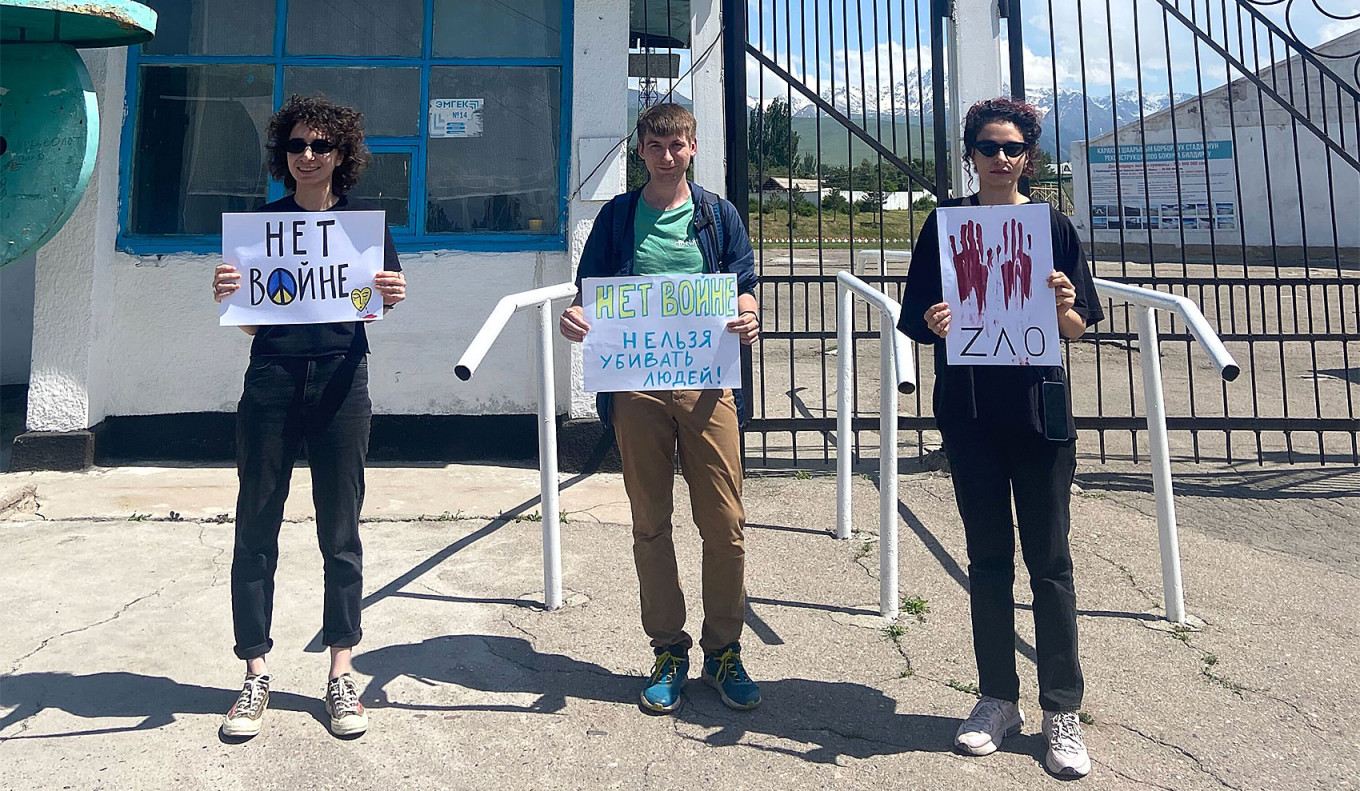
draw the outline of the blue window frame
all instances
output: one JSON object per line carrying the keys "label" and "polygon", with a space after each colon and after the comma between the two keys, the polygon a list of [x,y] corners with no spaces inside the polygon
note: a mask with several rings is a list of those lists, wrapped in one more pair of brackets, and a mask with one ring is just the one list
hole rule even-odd
{"label": "blue window frame", "polygon": [[[148,0],[162,15],[157,39],[129,50],[125,118],[121,137],[119,249],[135,254],[220,252],[220,212],[250,210],[284,195],[284,185],[268,178],[264,147],[266,122],[288,94],[323,89],[328,96],[366,111],[367,143],[375,160],[351,195],[382,204],[399,250],[565,250],[570,138],[572,0],[512,0],[495,4],[440,0]],[[470,138],[429,137],[430,99],[483,98],[483,136]],[[336,35],[341,25],[375,30],[371,36]],[[328,16],[323,36],[310,23],[324,9]],[[330,47],[361,50],[336,54],[315,52]],[[369,6],[383,12],[367,19],[362,15]],[[346,91],[364,94],[354,102]]]}

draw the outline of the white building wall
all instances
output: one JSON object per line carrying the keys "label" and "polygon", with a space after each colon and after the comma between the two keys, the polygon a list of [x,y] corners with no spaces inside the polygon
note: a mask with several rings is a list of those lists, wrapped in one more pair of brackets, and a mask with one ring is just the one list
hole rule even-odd
{"label": "white building wall", "polygon": [[[108,416],[235,410],[251,339],[235,328],[219,327],[209,282],[220,257],[194,254],[135,256],[115,251],[118,216],[118,151],[124,113],[126,49],[82,50],[99,97],[102,130],[99,155],[90,187],[66,227],[38,253],[34,293],[34,325],[28,426],[31,431],[70,431],[92,427]],[[376,414],[436,415],[523,414],[536,412],[536,316],[526,313],[513,319],[471,382],[460,382],[452,373],[457,360],[498,299],[503,295],[571,279],[588,229],[602,202],[571,200],[566,251],[496,253],[453,251],[402,254],[401,259],[409,281],[409,299],[371,328],[370,386]],[[569,189],[575,190],[583,173],[576,155],[580,139],[626,135],[628,5],[606,0],[575,0],[571,147],[561,155],[572,157]],[[559,412],[594,406],[583,397],[572,398],[571,384],[580,365],[554,329]],[[614,179],[622,192],[624,175],[621,157],[605,180]]]}
{"label": "white building wall", "polygon": [[[1095,146],[1121,144],[1188,142],[1235,140],[1236,175],[1240,181],[1239,208],[1241,229],[1213,231],[1215,245],[1238,245],[1244,238],[1247,247],[1301,247],[1306,240],[1309,247],[1342,247],[1342,255],[1354,258],[1360,245],[1360,224],[1354,220],[1360,201],[1360,173],[1330,152],[1323,142],[1269,96],[1258,97],[1258,88],[1244,77],[1195,99],[1154,114],[1090,141]],[[1328,91],[1325,103],[1316,69],[1303,69],[1296,60],[1261,70],[1260,78],[1286,99],[1293,97],[1295,107],[1334,140],[1345,141],[1352,152],[1357,135],[1357,119],[1349,113],[1338,113],[1335,89]],[[1085,232],[1089,227],[1086,143],[1078,142],[1071,147],[1075,208],[1074,223]],[[1354,52],[1360,47],[1360,30],[1321,45],[1317,50],[1335,55]],[[1352,78],[1357,58],[1327,62],[1344,80]],[[1210,244],[1209,230],[1184,230],[1185,244]],[[1155,243],[1179,243],[1181,230],[1153,230]],[[1119,231],[1096,231],[1097,242],[1119,242]],[[1124,230],[1125,240],[1146,241],[1148,230]]]}

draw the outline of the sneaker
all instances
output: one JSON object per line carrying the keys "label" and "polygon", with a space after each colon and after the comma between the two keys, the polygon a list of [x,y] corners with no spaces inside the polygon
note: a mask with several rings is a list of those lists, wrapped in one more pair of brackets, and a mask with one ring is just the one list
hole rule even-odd
{"label": "sneaker", "polygon": [[654,667],[647,686],[641,691],[640,702],[644,710],[653,712],[668,713],[676,711],[682,705],[681,692],[687,677],[689,666],[688,653],[684,647],[678,645],[657,650]]}
{"label": "sneaker", "polygon": [[1048,748],[1045,760],[1046,768],[1055,775],[1066,778],[1078,778],[1086,776],[1091,771],[1091,763],[1084,742],[1082,730],[1077,712],[1051,712],[1045,711],[1043,715],[1042,730],[1048,742]]}
{"label": "sneaker", "polygon": [[368,726],[368,716],[364,707],[360,701],[357,684],[349,674],[343,674],[329,681],[326,689],[325,702],[326,710],[330,717],[330,731],[337,736],[354,736],[364,733]]}
{"label": "sneaker", "polygon": [[242,689],[236,701],[226,714],[220,732],[227,737],[249,737],[257,735],[261,729],[263,717],[268,703],[271,676],[267,674],[247,674]]}
{"label": "sneaker", "polygon": [[1019,733],[1024,722],[1024,715],[1016,703],[987,696],[983,696],[975,705],[967,719],[960,725],[955,738],[955,748],[964,753],[979,756],[991,754],[997,750],[1005,737]]}
{"label": "sneaker", "polygon": [[748,710],[757,707],[761,701],[758,685],[746,674],[741,659],[739,643],[733,643],[719,651],[706,654],[702,674],[703,680],[718,691],[724,704],[731,708],[739,710]]}

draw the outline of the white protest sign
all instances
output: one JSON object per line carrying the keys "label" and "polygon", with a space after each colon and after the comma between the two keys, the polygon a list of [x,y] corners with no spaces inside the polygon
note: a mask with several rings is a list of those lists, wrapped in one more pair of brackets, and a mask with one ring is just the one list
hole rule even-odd
{"label": "white protest sign", "polygon": [[942,293],[951,310],[951,325],[945,340],[949,365],[1062,365],[1054,293],[1046,281],[1054,269],[1049,205],[1041,203],[1014,206],[948,207],[936,210],[940,252]]}
{"label": "white protest sign", "polygon": [[234,266],[241,273],[240,288],[221,303],[220,326],[303,324],[382,319],[382,298],[374,287],[374,275],[384,268],[386,223],[384,211],[359,211],[353,212],[223,213],[223,263]]}
{"label": "white protest sign", "polygon": [[584,389],[593,392],[741,388],[740,338],[726,329],[726,324],[737,317],[737,283],[733,274],[675,276],[588,278],[582,281],[582,307],[589,330],[583,343]]}

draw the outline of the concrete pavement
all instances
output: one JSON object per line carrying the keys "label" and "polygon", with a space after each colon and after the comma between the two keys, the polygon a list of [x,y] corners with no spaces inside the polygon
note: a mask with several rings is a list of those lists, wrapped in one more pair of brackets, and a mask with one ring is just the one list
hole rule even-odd
{"label": "concrete pavement", "polygon": [[[355,661],[373,721],[369,734],[349,742],[328,735],[321,703],[326,665],[316,646],[321,586],[305,469],[299,468],[283,534],[270,667],[277,681],[263,734],[244,744],[222,744],[215,731],[239,684],[242,665],[231,655],[229,573],[235,474],[229,467],[130,468],[0,475],[0,539],[5,628],[0,650],[0,786],[5,789],[586,788],[1041,788],[1057,783],[1042,770],[1027,583],[1017,575],[1017,640],[1027,725],[994,756],[967,759],[948,751],[954,730],[974,700],[963,538],[948,478],[936,472],[901,476],[900,592],[925,611],[888,624],[877,617],[877,491],[872,478],[855,478],[856,536],[847,543],[831,539],[835,485],[831,477],[755,476],[747,480],[749,604],[744,654],[766,700],[756,712],[731,712],[693,679],[677,717],[647,717],[633,703],[651,658],[640,630],[625,497],[617,475],[563,476],[565,609],[543,612],[536,469],[454,465],[371,468],[367,503],[365,637]],[[1171,630],[1162,620],[1158,553],[1142,470],[1083,469],[1073,530],[1090,746],[1096,765],[1088,788],[1247,789],[1356,788],[1360,739],[1349,725],[1360,711],[1354,666],[1360,659],[1360,568],[1354,550],[1360,523],[1360,474],[1353,470],[1177,470],[1195,482],[1183,497],[1181,542],[1188,610],[1204,625],[1196,631]],[[677,488],[677,541],[684,580],[697,591],[699,548],[682,485]],[[1289,527],[1327,515],[1300,550],[1288,541]],[[702,617],[697,595],[690,596],[692,629]]]}

